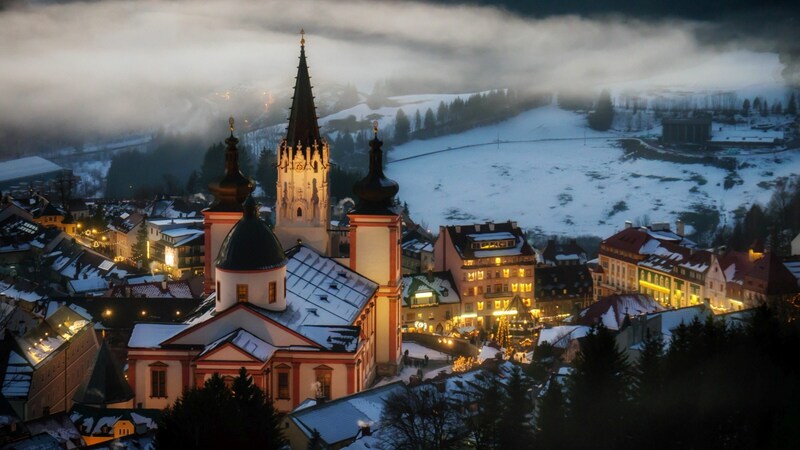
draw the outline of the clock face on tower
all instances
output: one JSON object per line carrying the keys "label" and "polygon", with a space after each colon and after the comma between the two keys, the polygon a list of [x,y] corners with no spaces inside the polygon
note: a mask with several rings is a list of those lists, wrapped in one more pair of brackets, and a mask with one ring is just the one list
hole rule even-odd
{"label": "clock face on tower", "polygon": [[300,172],[304,169],[304,164],[299,162],[295,164],[295,171]]}

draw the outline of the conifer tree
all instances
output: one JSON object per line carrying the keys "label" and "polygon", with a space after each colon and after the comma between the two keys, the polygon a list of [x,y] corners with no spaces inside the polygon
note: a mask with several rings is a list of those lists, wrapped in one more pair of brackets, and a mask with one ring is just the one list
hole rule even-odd
{"label": "conifer tree", "polygon": [[430,137],[435,136],[436,132],[436,120],[433,112],[431,108],[428,108],[425,113],[424,120],[424,124],[425,136]]}
{"label": "conifer tree", "polygon": [[742,115],[744,116],[748,116],[750,111],[751,104],[749,99],[744,99],[743,103],[742,104]]}
{"label": "conifer tree", "polygon": [[603,90],[598,98],[594,112],[590,114],[588,118],[589,126],[593,129],[601,131],[605,131],[609,129],[613,122],[614,110],[609,91]]}
{"label": "conifer tree", "polygon": [[507,384],[503,410],[500,417],[499,428],[499,441],[501,449],[523,448],[527,446],[532,438],[532,431],[529,425],[528,418],[532,408],[532,404],[528,393],[529,385],[520,368],[515,366],[512,370]]}
{"label": "conifer tree", "polygon": [[409,137],[410,127],[410,123],[403,109],[398,109],[396,114],[395,121],[394,139],[395,143],[399,145],[408,141]]}
{"label": "conifer tree", "polygon": [[797,115],[797,106],[796,97],[794,92],[792,92],[789,99],[786,109],[786,114],[795,115]]}
{"label": "conifer tree", "polygon": [[573,362],[574,369],[568,380],[569,425],[571,430],[580,432],[575,438],[578,446],[582,448],[624,448],[626,443],[619,431],[620,427],[624,425],[629,411],[631,388],[630,368],[625,356],[616,346],[615,338],[607,328],[601,324],[586,335],[580,351]]}
{"label": "conifer tree", "polygon": [[539,402],[536,414],[536,426],[534,440],[536,448],[549,449],[564,447],[565,435],[566,414],[562,387],[555,377],[551,377],[548,387],[544,395]]}
{"label": "conifer tree", "polygon": [[131,247],[131,259],[139,265],[139,267],[147,267],[149,260],[147,253],[148,238],[147,223],[147,219],[145,215],[140,225],[136,235],[136,242]]}

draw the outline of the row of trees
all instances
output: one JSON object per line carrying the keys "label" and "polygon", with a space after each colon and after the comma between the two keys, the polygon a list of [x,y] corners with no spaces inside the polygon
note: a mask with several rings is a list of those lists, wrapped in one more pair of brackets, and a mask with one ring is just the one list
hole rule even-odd
{"label": "row of trees", "polygon": [[782,114],[797,115],[797,104],[795,95],[793,91],[789,98],[785,109],[780,101],[774,102],[771,108],[766,99],[761,99],[759,96],[755,97],[751,103],[749,99],[743,99],[741,112],[743,116],[749,116],[751,112],[766,116],[770,114],[774,114],[778,115]]}
{"label": "row of trees", "polygon": [[757,203],[752,204],[749,209],[743,211],[735,220],[733,226],[722,230],[717,239],[717,244],[725,244],[734,249],[742,251],[746,249],[757,240],[764,244],[773,252],[781,256],[788,256],[791,250],[790,246],[792,238],[800,232],[800,176],[776,179],[771,200],[764,206]]}
{"label": "row of trees", "polygon": [[437,136],[461,132],[475,127],[494,123],[514,116],[527,109],[543,103],[541,98],[525,96],[512,89],[506,89],[470,95],[465,101],[460,96],[448,103],[441,101],[435,113],[430,107],[423,114],[417,109],[412,120],[403,110],[398,108],[395,119],[395,128],[392,142],[399,145],[411,139],[425,139]]}
{"label": "row of trees", "polygon": [[538,408],[535,436],[536,448],[795,448],[800,447],[800,431],[793,425],[800,416],[800,385],[797,367],[789,357],[800,342],[796,325],[779,322],[768,309],[762,308],[755,312],[751,324],[738,326],[711,318],[704,322],[696,320],[675,330],[668,349],[660,338],[647,338],[638,362],[631,364],[617,347],[613,333],[601,326],[588,334],[574,363],[573,371],[564,384],[552,381]]}

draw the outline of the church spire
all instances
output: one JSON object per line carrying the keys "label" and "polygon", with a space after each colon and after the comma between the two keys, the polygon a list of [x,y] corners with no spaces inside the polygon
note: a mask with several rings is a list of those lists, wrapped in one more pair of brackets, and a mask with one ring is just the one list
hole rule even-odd
{"label": "church spire", "polygon": [[321,142],[310,78],[306,61],[304,30],[301,29],[301,39],[300,60],[297,73],[293,99],[286,136],[286,144],[291,147],[296,147],[298,142],[305,148]]}
{"label": "church spire", "polygon": [[226,148],[224,153],[225,163],[224,173],[222,177],[209,183],[209,189],[215,197],[215,201],[209,209],[213,211],[234,211],[238,212],[242,211],[242,203],[254,188],[252,182],[243,175],[240,169],[238,161],[239,157],[237,145],[239,141],[234,135],[234,119],[231,117],[229,121],[230,136],[225,140]]}
{"label": "church spire", "polygon": [[383,154],[381,147],[383,142],[378,139],[378,123],[376,120],[373,127],[374,138],[369,142],[371,149],[369,153],[369,172],[364,178],[356,183],[353,189],[359,200],[356,210],[362,212],[373,211],[383,211],[392,206],[394,197],[399,190],[399,186],[397,182],[386,177],[383,172],[383,162],[382,158]]}

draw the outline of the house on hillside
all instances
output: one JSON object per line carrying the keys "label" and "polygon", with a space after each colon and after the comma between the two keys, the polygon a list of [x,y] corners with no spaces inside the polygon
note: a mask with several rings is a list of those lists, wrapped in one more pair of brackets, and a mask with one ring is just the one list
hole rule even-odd
{"label": "house on hillside", "polygon": [[141,227],[145,225],[145,216],[138,213],[132,213],[125,212],[113,218],[108,225],[108,234],[109,242],[116,258],[131,260],[133,256],[132,249],[137,241],[137,235]]}

